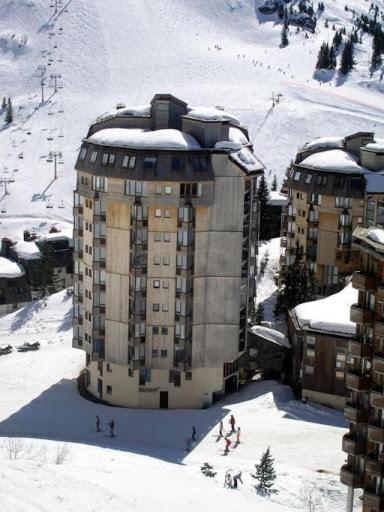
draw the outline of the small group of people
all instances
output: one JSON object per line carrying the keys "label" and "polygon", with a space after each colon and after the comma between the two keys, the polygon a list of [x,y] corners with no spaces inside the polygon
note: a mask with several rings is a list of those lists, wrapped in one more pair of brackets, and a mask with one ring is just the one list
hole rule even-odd
{"label": "small group of people", "polygon": [[[115,425],[115,423],[113,419],[112,419],[108,422],[108,426],[110,430],[110,437],[115,437],[114,431]],[[100,429],[101,421],[99,415],[96,415],[96,432],[102,432],[101,427]]]}
{"label": "small group of people", "polygon": [[[235,418],[234,417],[232,413],[229,419],[229,421],[231,428],[231,430],[229,434],[225,436],[225,453],[229,453],[229,448],[232,443],[232,441],[229,436],[235,433],[236,433],[236,446],[241,443],[240,442],[241,429],[238,425],[237,429],[235,428],[236,422]],[[220,421],[219,430],[219,436],[223,438],[223,423],[224,422]]]}

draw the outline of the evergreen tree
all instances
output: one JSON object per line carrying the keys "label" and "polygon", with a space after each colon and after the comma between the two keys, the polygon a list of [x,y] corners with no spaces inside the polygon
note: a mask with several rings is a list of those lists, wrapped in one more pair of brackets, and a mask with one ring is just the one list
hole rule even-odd
{"label": "evergreen tree", "polygon": [[342,74],[347,75],[353,68],[355,63],[354,61],[353,54],[354,50],[353,45],[353,43],[350,39],[345,43],[341,59],[340,70]]}
{"label": "evergreen tree", "polygon": [[336,31],[332,42],[332,46],[336,49],[338,49],[342,42],[342,35],[340,31]]}
{"label": "evergreen tree", "polygon": [[287,36],[288,30],[286,26],[284,26],[281,33],[281,47],[285,47],[289,44],[288,35]]}
{"label": "evergreen tree", "polygon": [[316,69],[328,69],[330,61],[329,60],[329,47],[328,43],[324,42],[323,42],[320,49],[316,65]]}
{"label": "evergreen tree", "polygon": [[259,205],[260,219],[260,239],[263,240],[268,239],[269,230],[270,224],[270,217],[269,212],[267,207],[270,197],[268,185],[263,174],[260,179],[259,185],[257,191],[257,197]]}
{"label": "evergreen tree", "polygon": [[256,306],[253,322],[256,325],[261,325],[261,323],[264,319],[264,307],[261,303]]}
{"label": "evergreen tree", "polygon": [[276,478],[276,473],[273,466],[274,460],[270,452],[270,447],[261,455],[260,463],[255,465],[256,471],[255,475],[251,475],[258,481],[257,490],[260,494],[270,494],[275,491],[272,489],[274,482]]}
{"label": "evergreen tree", "polygon": [[284,8],[283,4],[280,4],[278,8],[278,15],[279,19],[283,19],[284,17]]}
{"label": "evergreen tree", "polygon": [[278,185],[276,174],[275,174],[273,178],[273,180],[271,188],[272,191],[277,191]]}
{"label": "evergreen tree", "polygon": [[329,64],[328,68],[331,69],[335,69],[337,64],[336,57],[335,49],[332,45],[329,49]]}
{"label": "evergreen tree", "polygon": [[42,298],[56,291],[56,280],[54,274],[54,260],[53,251],[47,243],[39,244],[39,248],[41,256],[39,260],[37,260],[32,269],[30,277],[30,285],[33,290],[39,292]]}
{"label": "evergreen tree", "polygon": [[13,121],[13,108],[12,103],[10,98],[8,98],[8,102],[6,110],[5,122],[8,124],[12,123]]}
{"label": "evergreen tree", "polygon": [[3,96],[2,105],[2,110],[5,110],[7,106],[6,98],[4,97]]}

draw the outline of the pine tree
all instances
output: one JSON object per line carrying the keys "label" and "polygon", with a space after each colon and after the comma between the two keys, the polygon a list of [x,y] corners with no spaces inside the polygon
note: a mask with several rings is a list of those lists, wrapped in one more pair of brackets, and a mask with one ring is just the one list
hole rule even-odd
{"label": "pine tree", "polygon": [[260,239],[263,240],[268,239],[269,230],[270,224],[270,217],[267,206],[270,199],[270,195],[267,183],[263,174],[260,179],[259,185],[257,191],[257,197],[259,205],[260,219]]}
{"label": "pine tree", "polygon": [[336,55],[334,46],[331,46],[329,49],[329,64],[328,68],[331,69],[335,69],[337,64]]}
{"label": "pine tree", "polygon": [[8,125],[9,124],[13,122],[13,110],[12,103],[10,98],[8,98],[8,102],[6,112],[5,121]]}
{"label": "pine tree", "polygon": [[3,111],[6,109],[7,105],[6,99],[4,96],[2,102],[2,107],[1,107]]}
{"label": "pine tree", "polygon": [[350,39],[345,43],[341,59],[340,70],[342,74],[347,75],[353,68],[355,63],[354,61],[353,54],[354,50],[353,45],[353,43]]}
{"label": "pine tree", "polygon": [[256,471],[255,475],[251,475],[258,481],[257,490],[260,494],[264,494],[268,495],[275,491],[272,488],[274,484],[276,477],[276,473],[273,466],[274,460],[270,452],[270,447],[261,455],[260,463],[255,465]]}
{"label": "pine tree", "polygon": [[53,252],[49,245],[46,242],[42,244],[39,244],[39,248],[41,256],[39,260],[37,260],[32,269],[30,277],[30,285],[33,290],[39,292],[42,298],[56,291],[56,280],[54,274],[54,259]]}
{"label": "pine tree", "polygon": [[261,322],[264,321],[264,307],[261,303],[256,306],[253,322],[256,325],[261,325]]}
{"label": "pine tree", "polygon": [[328,69],[329,67],[329,47],[328,43],[324,42],[323,42],[320,49],[316,65],[316,69]]}
{"label": "pine tree", "polygon": [[273,181],[271,186],[271,190],[273,191],[277,191],[278,185],[276,174],[275,174],[273,178]]}
{"label": "pine tree", "polygon": [[281,33],[281,47],[286,47],[289,43],[288,36],[287,34],[288,30],[286,26],[284,26]]}

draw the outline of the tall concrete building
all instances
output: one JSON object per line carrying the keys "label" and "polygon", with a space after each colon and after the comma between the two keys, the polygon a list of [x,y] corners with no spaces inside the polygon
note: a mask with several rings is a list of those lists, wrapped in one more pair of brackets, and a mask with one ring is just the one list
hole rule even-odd
{"label": "tall concrete building", "polygon": [[86,385],[91,394],[112,404],[150,408],[194,408],[208,406],[215,397],[237,386],[238,362],[247,345],[247,320],[254,306],[257,227],[256,181],[263,168],[254,155],[247,131],[237,119],[220,109],[191,108],[184,102],[170,95],[156,95],[148,107],[128,108],[120,104],[115,112],[100,117],[91,127],[82,144],[76,165],[77,187],[74,198],[74,245],[75,265],[73,346],[86,351]]}

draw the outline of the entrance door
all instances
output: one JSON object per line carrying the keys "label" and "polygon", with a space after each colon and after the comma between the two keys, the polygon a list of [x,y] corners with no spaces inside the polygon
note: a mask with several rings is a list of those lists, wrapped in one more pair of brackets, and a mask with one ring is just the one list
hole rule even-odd
{"label": "entrance door", "polygon": [[160,408],[164,409],[168,409],[168,392],[166,392],[160,391]]}

